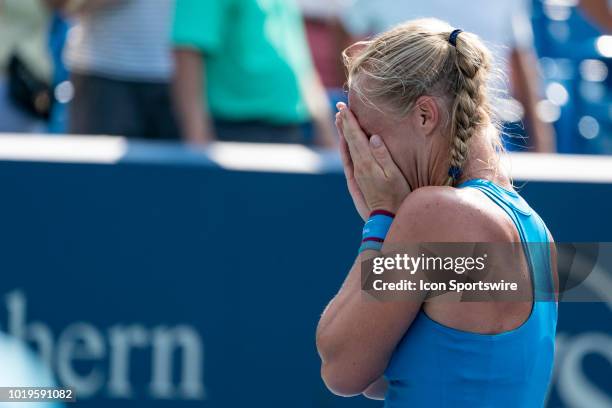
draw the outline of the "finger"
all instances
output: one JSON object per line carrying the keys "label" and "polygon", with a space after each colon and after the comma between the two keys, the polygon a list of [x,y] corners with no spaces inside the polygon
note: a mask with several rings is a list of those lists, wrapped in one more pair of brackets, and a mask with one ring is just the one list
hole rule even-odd
{"label": "finger", "polygon": [[340,112],[337,112],[335,116],[335,125],[339,135],[340,135],[341,139],[345,139],[344,138],[342,127],[342,121],[340,116]]}
{"label": "finger", "polygon": [[347,181],[354,179],[354,169],[353,164],[347,144],[343,137],[340,140],[339,146],[340,154],[343,166],[344,173]]}
{"label": "finger", "polygon": [[348,144],[349,150],[353,159],[353,160],[366,161],[371,161],[373,160],[368,141],[368,138],[362,130],[352,112],[348,109],[343,109],[340,113],[340,115],[344,137]]}
{"label": "finger", "polygon": [[340,143],[339,147],[341,148],[341,155],[342,153],[342,149],[346,149],[346,153],[348,156],[348,144],[347,146],[346,141],[344,138],[344,133],[342,127],[342,121],[340,117],[340,113],[336,113],[335,125],[338,133],[340,137],[339,138]]}
{"label": "finger", "polygon": [[[352,166],[352,162],[346,141],[344,138],[344,133],[342,127],[342,121],[341,116],[339,111],[335,116],[335,125],[339,135],[340,136],[339,141],[339,149],[342,162],[345,167],[348,165]],[[339,105],[340,103],[336,104]]]}
{"label": "finger", "polygon": [[392,176],[396,175],[401,172],[391,156],[387,148],[382,139],[379,135],[372,135],[369,142],[371,153],[378,164],[383,170],[386,177],[389,178]]}

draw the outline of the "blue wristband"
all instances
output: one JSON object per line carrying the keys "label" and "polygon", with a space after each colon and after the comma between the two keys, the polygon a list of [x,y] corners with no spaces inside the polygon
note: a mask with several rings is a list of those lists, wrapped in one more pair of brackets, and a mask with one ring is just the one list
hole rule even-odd
{"label": "blue wristband", "polygon": [[362,243],[358,253],[360,253],[366,250],[380,250],[393,221],[395,214],[382,210],[376,210],[371,213],[370,217],[364,226],[362,236]]}

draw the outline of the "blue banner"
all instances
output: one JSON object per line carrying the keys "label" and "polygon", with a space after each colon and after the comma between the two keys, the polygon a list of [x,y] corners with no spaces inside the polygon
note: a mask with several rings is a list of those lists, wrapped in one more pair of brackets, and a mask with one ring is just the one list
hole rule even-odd
{"label": "blue banner", "polygon": [[[76,387],[77,406],[94,407],[122,406],[289,407],[371,407],[381,405],[363,398],[345,399],[330,395],[320,378],[314,335],[320,313],[339,287],[359,248],[362,223],[354,210],[338,165],[312,152],[314,159],[327,163],[315,171],[274,171],[232,170],[204,156],[186,150],[140,150],[134,146],[116,163],[0,161],[0,176],[3,194],[0,204],[2,286],[0,294],[0,331],[27,342],[42,363],[50,365],[56,384]],[[597,304],[561,304],[555,379],[549,406],[601,407],[612,405],[612,351],[611,297]],[[608,217],[612,186],[604,183],[534,182],[517,181],[520,191],[545,220],[557,241],[612,241],[612,219]]]}

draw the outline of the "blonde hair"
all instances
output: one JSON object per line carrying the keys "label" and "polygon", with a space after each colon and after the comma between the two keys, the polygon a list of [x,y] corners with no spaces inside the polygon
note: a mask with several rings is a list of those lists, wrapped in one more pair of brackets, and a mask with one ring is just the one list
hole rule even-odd
{"label": "blonde hair", "polygon": [[[446,127],[450,125],[449,175],[445,185],[454,185],[458,178],[457,171],[461,171],[468,157],[469,140],[479,131],[493,124],[493,115],[488,98],[489,77],[492,72],[492,59],[489,51],[476,35],[462,31],[456,38],[455,46],[449,40],[453,29],[448,23],[435,19],[423,19],[406,22],[367,41],[362,41],[348,48],[343,54],[348,73],[348,86],[363,99],[378,109],[377,103],[381,103],[396,114],[405,115],[412,109],[415,101],[423,95],[433,96],[447,115]],[[352,56],[355,46],[360,49]],[[500,145],[499,139],[495,144]]]}

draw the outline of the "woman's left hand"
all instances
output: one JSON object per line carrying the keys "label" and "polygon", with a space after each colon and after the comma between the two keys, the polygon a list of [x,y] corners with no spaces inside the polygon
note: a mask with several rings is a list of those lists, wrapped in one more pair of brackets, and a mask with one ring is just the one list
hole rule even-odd
{"label": "woman's left hand", "polygon": [[[337,124],[346,143],[352,164],[351,168],[347,169],[345,160],[345,171],[352,172],[369,212],[376,210],[385,210],[396,213],[406,197],[411,191],[410,187],[400,170],[393,160],[381,138],[377,135],[373,135],[369,141],[352,112],[343,104],[339,104],[339,111],[337,119]],[[347,174],[347,178],[351,175]]]}

